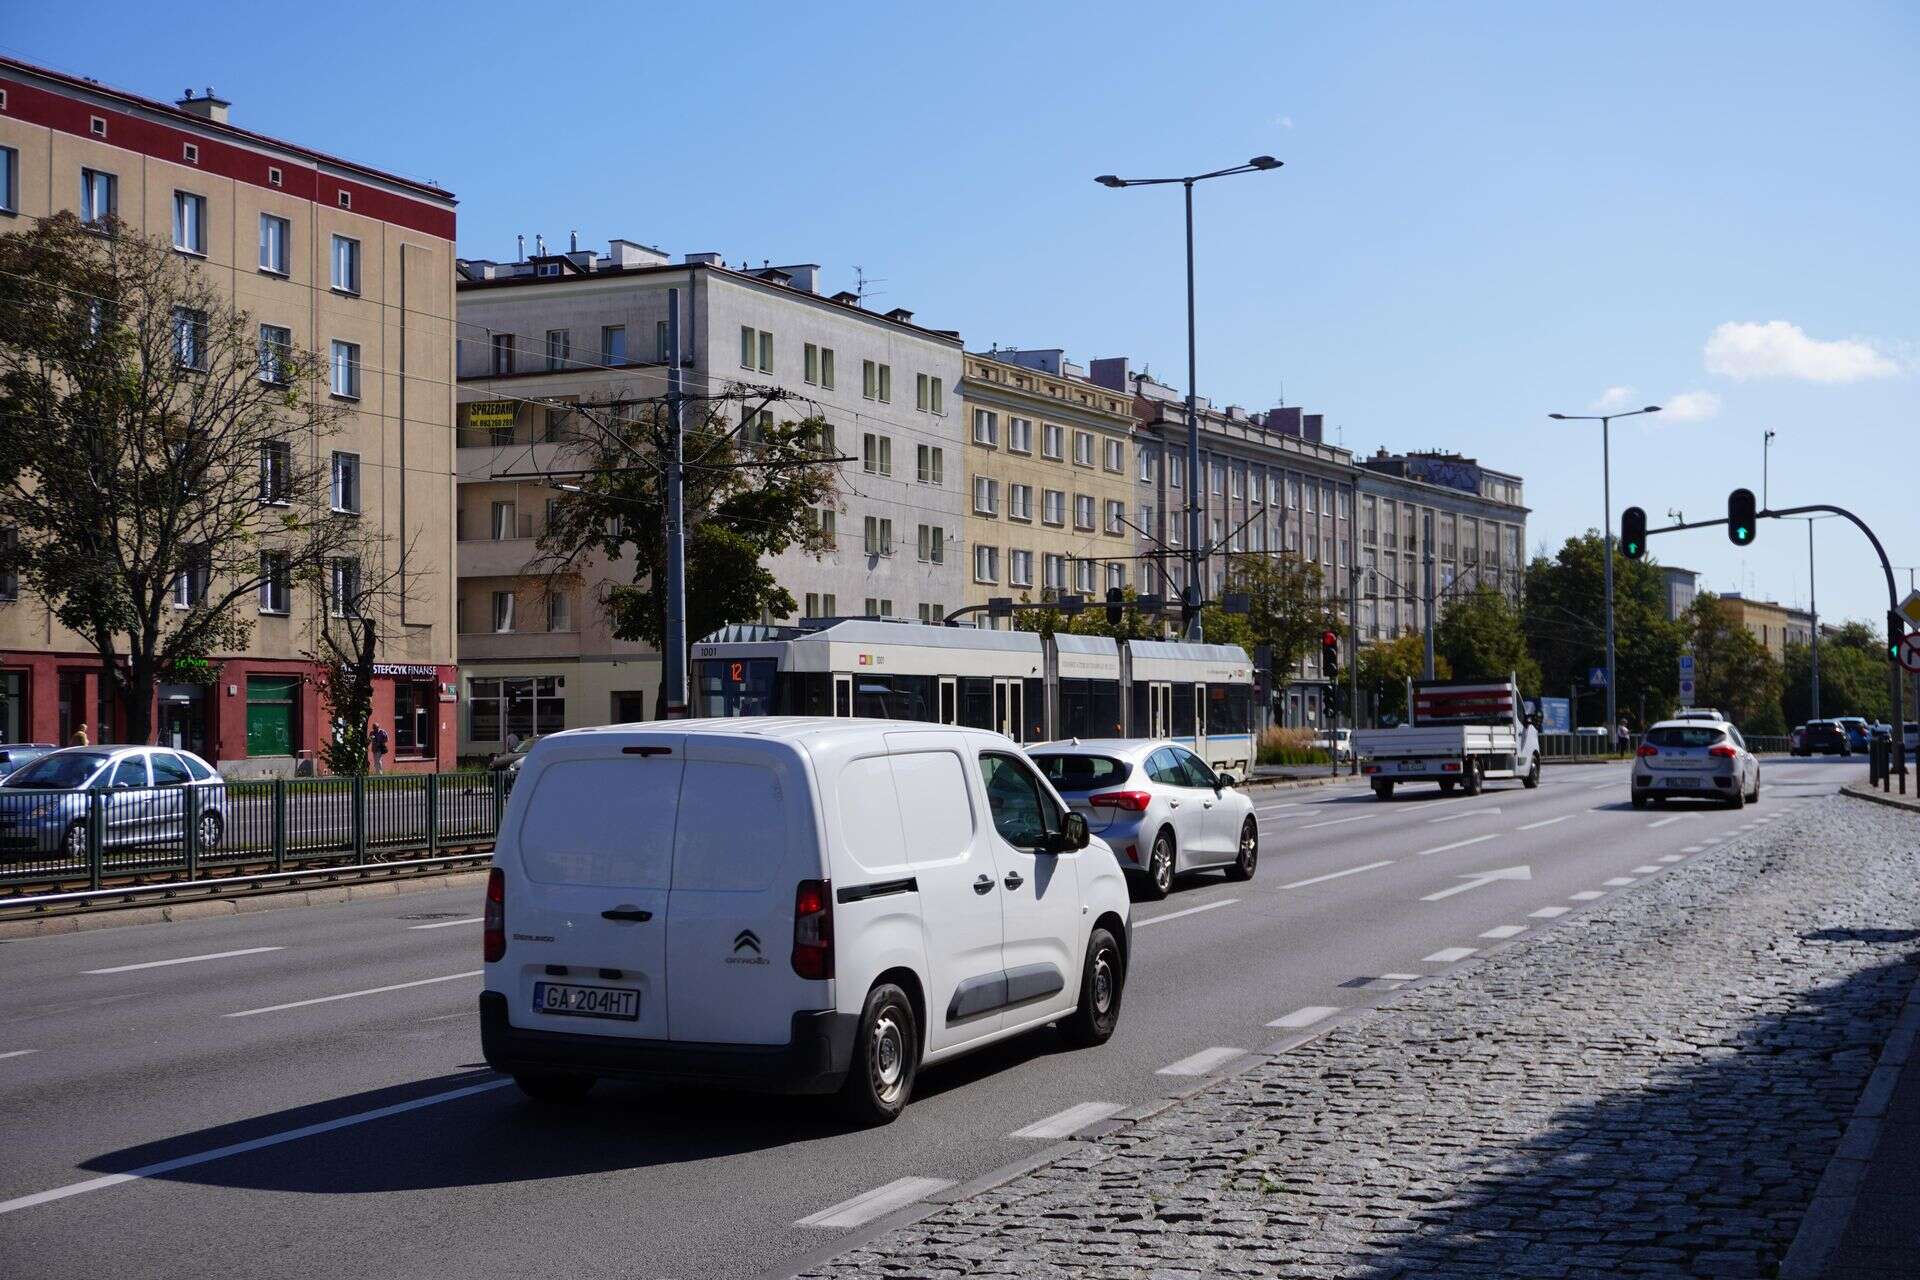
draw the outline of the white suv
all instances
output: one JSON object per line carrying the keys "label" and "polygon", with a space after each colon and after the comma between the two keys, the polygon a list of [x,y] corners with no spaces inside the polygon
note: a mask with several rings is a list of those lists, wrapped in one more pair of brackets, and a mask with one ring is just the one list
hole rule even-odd
{"label": "white suv", "polygon": [[503,819],[487,888],[481,1030],[485,1059],[538,1100],[579,1098],[598,1076],[677,1079],[799,1092],[839,1092],[850,1113],[867,1123],[891,1121],[908,1102],[918,1068],[1057,1021],[1075,1044],[1101,1044],[1115,1031],[1130,951],[1128,896],[1116,861],[1008,738],[981,730],[863,719],[741,718],[576,730],[544,737],[528,754]]}

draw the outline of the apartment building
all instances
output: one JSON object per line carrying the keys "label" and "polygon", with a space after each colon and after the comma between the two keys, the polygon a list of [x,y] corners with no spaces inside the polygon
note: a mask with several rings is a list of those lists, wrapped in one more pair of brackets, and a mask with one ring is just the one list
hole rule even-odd
{"label": "apartment building", "polygon": [[1777,662],[1784,661],[1787,643],[1811,643],[1812,620],[1810,615],[1777,602],[1756,599],[1737,592],[1726,592],[1718,597],[1719,607],[1730,621],[1745,628]]}
{"label": "apartment building", "polygon": [[[967,605],[983,605],[994,596],[1036,602],[1070,594],[1101,600],[1107,591],[1131,585],[1134,557],[1131,401],[1126,395],[1095,384],[1057,348],[967,353],[961,389],[968,434],[964,455],[967,508],[965,519]],[[1011,626],[1011,619],[981,619],[981,625]]]}
{"label": "apartment building", "polygon": [[675,262],[666,252],[631,240],[613,239],[604,253],[576,246],[553,252],[537,237],[533,253],[507,263],[475,258],[460,263],[459,617],[468,714],[460,729],[461,753],[480,754],[517,735],[651,716],[660,680],[659,656],[646,645],[613,639],[598,604],[608,582],[632,580],[630,564],[591,564],[574,583],[549,584],[534,563],[549,504],[558,495],[546,478],[580,461],[568,445],[567,405],[653,399],[665,393],[668,289],[681,290],[683,359],[690,392],[718,396],[755,388],[778,395],[742,426],[749,436],[760,421],[823,416],[831,429],[827,444],[841,456],[838,499],[817,514],[834,538],[834,549],[820,557],[792,550],[769,562],[806,617],[869,616],[938,621],[965,599],[963,352],[958,334],[918,325],[906,308],[872,311],[852,292],[821,294],[817,264],[729,266],[715,253],[692,253]]}
{"label": "apartment building", "polygon": [[[315,390],[346,410],[337,432],[307,447],[329,451],[336,509],[356,513],[405,565],[406,597],[399,625],[381,636],[373,720],[390,729],[394,768],[427,771],[452,765],[456,681],[453,603],[452,473],[454,198],[441,189],[243,129],[229,120],[230,104],[210,94],[167,103],[0,57],[0,233],[66,209],[87,218],[113,215],[135,232],[165,235],[261,324],[262,338],[316,350],[329,361],[330,381]],[[283,583],[262,592],[247,645],[159,688],[156,721],[161,742],[197,752],[231,773],[288,771],[311,758],[331,723],[312,677],[312,599]],[[94,742],[115,741],[123,730],[94,653],[14,584],[0,583],[0,739],[69,742],[83,724]],[[388,566],[352,566],[352,572],[380,572]]]}
{"label": "apartment building", "polygon": [[1662,581],[1667,619],[1671,621],[1680,618],[1692,605],[1698,594],[1698,572],[1676,566],[1655,565]]}

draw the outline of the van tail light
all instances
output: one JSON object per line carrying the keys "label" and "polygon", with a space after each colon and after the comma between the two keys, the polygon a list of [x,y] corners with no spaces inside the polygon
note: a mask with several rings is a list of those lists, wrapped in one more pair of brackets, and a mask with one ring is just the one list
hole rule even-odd
{"label": "van tail light", "polygon": [[1380,766],[1369,764],[1363,766],[1362,773],[1370,775],[1380,773]]}
{"label": "van tail light", "polygon": [[1089,796],[1087,802],[1089,806],[1097,808],[1109,808],[1131,812],[1144,812],[1150,804],[1151,796],[1148,792],[1128,790],[1103,793]]}
{"label": "van tail light", "polygon": [[1658,748],[1651,745],[1643,744],[1637,750],[1636,755],[1643,758],[1648,757],[1656,757],[1660,754]]}
{"label": "van tail light", "polygon": [[1451,773],[1461,772],[1462,766],[1460,762],[1449,761],[1442,764],[1442,772]]}
{"label": "van tail light", "polygon": [[830,882],[825,880],[803,880],[797,885],[795,901],[794,937],[791,964],[797,975],[806,979],[824,980],[834,978],[833,938]]}
{"label": "van tail light", "polygon": [[490,870],[487,884],[483,920],[483,960],[491,964],[503,959],[506,949],[506,935],[504,901],[504,875],[501,868],[495,867]]}
{"label": "van tail light", "polygon": [[1737,749],[1725,743],[1711,746],[1708,751],[1709,756],[1720,758],[1735,758],[1738,754]]}

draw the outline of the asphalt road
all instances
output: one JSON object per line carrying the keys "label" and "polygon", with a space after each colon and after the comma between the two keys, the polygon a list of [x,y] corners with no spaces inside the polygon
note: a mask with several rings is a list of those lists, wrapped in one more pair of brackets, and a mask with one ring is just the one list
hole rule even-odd
{"label": "asphalt road", "polygon": [[1118,1034],[1102,1049],[1074,1053],[1045,1031],[924,1073],[914,1105],[887,1129],[848,1131],[825,1103],[603,1085],[579,1108],[538,1108],[481,1064],[474,1005],[479,983],[478,894],[464,891],[0,943],[0,1104],[9,1120],[0,1161],[0,1257],[35,1277],[379,1274],[748,1277],[783,1271],[817,1250],[864,1235],[887,1211],[1006,1166],[1115,1111],[1189,1088],[1252,1050],[1307,1034],[1390,990],[1490,947],[1514,945],[1597,902],[1864,772],[1853,761],[1768,762],[1763,802],[1742,812],[1685,804],[1636,813],[1627,803],[1624,764],[1550,768],[1538,791],[1497,783],[1477,799],[1414,788],[1383,804],[1355,785],[1254,791],[1262,822],[1262,864],[1248,885],[1203,874],[1136,912],[1136,949]]}

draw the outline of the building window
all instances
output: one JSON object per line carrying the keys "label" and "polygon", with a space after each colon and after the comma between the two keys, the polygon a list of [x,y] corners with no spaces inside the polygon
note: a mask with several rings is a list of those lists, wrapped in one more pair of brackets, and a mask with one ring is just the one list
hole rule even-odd
{"label": "building window", "polygon": [[1154,476],[1154,455],[1146,449],[1141,449],[1138,455],[1139,465],[1139,480],[1143,483],[1152,483]]}
{"label": "building window", "polygon": [[117,176],[103,171],[83,168],[81,172],[81,221],[86,225],[98,228],[117,214]]}
{"label": "building window", "polygon": [[284,505],[288,502],[291,485],[292,453],[291,445],[285,441],[262,441],[260,447],[260,500],[264,503]]}
{"label": "building window", "polygon": [[1094,437],[1088,432],[1074,431],[1074,464],[1089,467],[1094,466]]}
{"label": "building window", "polygon": [[283,171],[278,167],[269,167],[268,172],[268,180],[270,185],[277,188],[282,187],[284,183]]}
{"label": "building window", "polygon": [[803,348],[803,380],[810,385],[818,385],[820,370],[820,348],[815,343],[804,343]]}
{"label": "building window", "polygon": [[515,349],[514,334],[491,334],[491,368],[494,375],[505,375],[514,373],[514,363]]}
{"label": "building window", "polygon": [[284,615],[290,612],[290,577],[287,553],[269,551],[260,553],[259,611],[264,614]]}
{"label": "building window", "polygon": [[333,396],[357,400],[360,394],[360,348],[358,344],[334,340],[331,344],[330,375],[330,391]]}
{"label": "building window", "polygon": [[923,525],[918,525],[918,559],[922,562],[938,565],[944,563],[944,529],[940,526]]}
{"label": "building window", "polygon": [[259,267],[262,271],[283,276],[290,274],[290,224],[287,219],[268,214],[261,214],[259,230]]}
{"label": "building window", "polygon": [[743,409],[740,436],[743,442],[749,445],[758,445],[763,443],[774,424],[774,418],[771,409]]}
{"label": "building window", "polygon": [[864,544],[865,554],[872,556],[892,556],[892,520],[887,518],[869,516],[864,518]]}
{"label": "building window", "polygon": [[944,449],[938,446],[918,445],[916,449],[917,467],[917,479],[921,484],[943,485]]}
{"label": "building window", "polygon": [[976,545],[974,549],[974,581],[985,583],[997,583],[999,575],[998,547],[986,545]]}
{"label": "building window", "polygon": [[892,475],[891,450],[891,438],[874,433],[864,433],[863,438],[863,470],[867,473],[888,476]]}
{"label": "building window", "polygon": [[834,389],[835,355],[833,349],[809,343],[803,347],[804,361],[803,377],[807,383],[820,386],[824,389]]}
{"label": "building window", "polygon": [[765,331],[759,331],[750,326],[741,326],[741,367],[771,374],[773,358],[773,335]]}
{"label": "building window", "polygon": [[1059,554],[1045,554],[1043,558],[1043,588],[1057,592],[1065,588],[1065,559]]}
{"label": "building window", "polygon": [[205,370],[207,366],[207,342],[208,318],[205,312],[176,306],[173,310],[174,349],[177,362],[183,368]]}
{"label": "building window", "polygon": [[173,195],[173,247],[177,250],[198,256],[205,256],[207,249],[207,209],[205,197],[193,193],[176,190]]}
{"label": "building window", "polygon": [[1186,468],[1186,460],[1184,456],[1170,453],[1167,457],[1167,483],[1171,488],[1183,488]]}
{"label": "building window", "polygon": [[888,365],[869,360],[863,362],[863,397],[885,403],[891,403],[891,369]]}
{"label": "building window", "polygon": [[490,620],[492,632],[496,634],[511,633],[515,627],[515,593],[510,590],[496,590],[491,593],[491,613]]}
{"label": "building window", "polygon": [[1107,471],[1115,473],[1124,473],[1124,444],[1120,440],[1110,440],[1104,441],[1104,466]]}
{"label": "building window", "polygon": [[331,454],[331,474],[330,503],[332,511],[345,513],[358,514],[361,509],[361,458],[355,453],[336,451]]}
{"label": "building window", "polygon": [[1032,450],[1032,420],[1020,417],[1008,417],[1007,448],[1011,451],[1030,454]]}
{"label": "building window", "polygon": [[211,570],[211,552],[203,545],[189,548],[183,557],[184,568],[173,579],[173,604],[175,608],[188,609],[204,602],[210,582]]}
{"label": "building window", "polygon": [[937,603],[923,603],[918,606],[918,614],[920,622],[930,625],[941,625],[944,621],[944,605]]}
{"label": "building window", "polygon": [[815,510],[816,524],[822,536],[825,547],[829,549],[837,547],[837,512],[831,508],[819,508]]}
{"label": "building window", "polygon": [[500,742],[509,733],[521,738],[558,732],[565,728],[563,677],[499,679],[471,679],[468,692],[468,738],[480,742]]}
{"label": "building window", "polygon": [[985,476],[975,476],[973,482],[973,509],[977,514],[997,515],[999,507],[999,481]]}
{"label": "building window", "polygon": [[18,154],[16,148],[0,147],[0,212],[18,212]]}
{"label": "building window", "polygon": [[601,333],[601,363],[608,366],[621,366],[626,364],[627,356],[625,326],[603,326]]}
{"label": "building window", "polygon": [[1032,587],[1032,552],[1024,549],[1008,549],[1008,586]]}
{"label": "building window", "polygon": [[1052,490],[1043,490],[1043,523],[1059,526],[1065,524],[1066,496],[1064,491]]}
{"label": "building window", "polygon": [[[14,569],[0,566],[0,602],[12,602],[18,599],[18,574]],[[16,528],[0,528],[0,551],[7,555],[0,555],[1,561],[16,551],[18,546],[18,533]],[[8,740],[18,740],[18,736],[10,734]],[[0,729],[4,729],[8,726],[0,724]]]}
{"label": "building window", "polygon": [[1075,590],[1084,595],[1090,595],[1095,588],[1097,566],[1094,562],[1087,560],[1075,560],[1074,565]]}
{"label": "building window", "polygon": [[1107,534],[1121,534],[1125,527],[1124,522],[1125,504],[1118,500],[1106,500],[1104,505],[1105,513],[1104,529]]}
{"label": "building window", "polygon": [[1074,526],[1080,530],[1090,530],[1094,529],[1095,500],[1091,495],[1075,494],[1074,499]]}
{"label": "building window", "polygon": [[357,296],[361,290],[360,259],[360,241],[335,234],[331,241],[331,288],[336,291]]}
{"label": "building window", "polygon": [[893,600],[885,598],[866,597],[864,601],[864,615],[870,617],[891,617],[893,613]]}
{"label": "building window", "polygon": [[994,412],[982,409],[975,409],[973,413],[973,439],[974,443],[994,448],[998,441],[998,416]]}
{"label": "building window", "polygon": [[546,365],[548,371],[560,371],[570,366],[570,329],[551,329],[546,332]]}
{"label": "building window", "polygon": [[1009,518],[1030,522],[1033,518],[1032,503],[1033,490],[1031,485],[1023,484],[1009,484],[1008,489],[1008,508],[1007,513]]}
{"label": "building window", "polygon": [[1106,575],[1108,591],[1117,591],[1124,590],[1125,582],[1125,567],[1123,563],[1114,562],[1108,564]]}
{"label": "building window", "polygon": [[292,347],[292,332],[287,328],[269,325],[261,325],[259,331],[259,377],[262,382],[273,384],[284,384],[287,380],[287,366],[290,359]]}
{"label": "building window", "polygon": [[917,374],[916,379],[916,409],[936,415],[944,414],[942,379],[924,374]]}
{"label": "building window", "polygon": [[668,363],[670,359],[669,342],[669,328],[667,320],[656,321],[655,333],[656,339],[655,363]]}
{"label": "building window", "polygon": [[547,632],[567,632],[572,630],[570,614],[570,598],[564,591],[550,591],[546,597]]}
{"label": "building window", "polygon": [[337,200],[340,208],[350,210],[352,207],[352,193],[346,190],[340,190],[337,194]]}
{"label": "building window", "polygon": [[1054,424],[1042,424],[1042,457],[1058,461],[1063,459],[1063,428]]}

